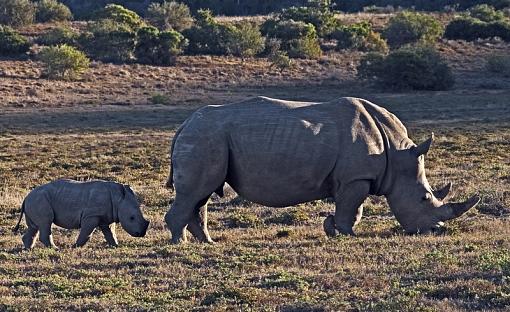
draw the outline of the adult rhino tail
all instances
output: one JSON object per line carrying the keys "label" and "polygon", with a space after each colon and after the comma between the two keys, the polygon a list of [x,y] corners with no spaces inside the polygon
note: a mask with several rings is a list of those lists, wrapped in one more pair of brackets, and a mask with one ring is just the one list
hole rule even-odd
{"label": "adult rhino tail", "polygon": [[171,148],[170,153],[170,169],[169,176],[165,185],[166,185],[166,187],[172,190],[174,189],[173,182],[173,166],[172,155],[175,147],[175,143],[177,139],[178,136],[186,124],[187,123],[187,119],[177,130],[172,140]]}
{"label": "adult rhino tail", "polygon": [[25,212],[25,202],[24,200],[21,206],[21,211],[20,216],[18,222],[15,227],[14,227],[12,231],[13,233],[17,233],[20,227],[20,224],[22,220],[23,215]]}

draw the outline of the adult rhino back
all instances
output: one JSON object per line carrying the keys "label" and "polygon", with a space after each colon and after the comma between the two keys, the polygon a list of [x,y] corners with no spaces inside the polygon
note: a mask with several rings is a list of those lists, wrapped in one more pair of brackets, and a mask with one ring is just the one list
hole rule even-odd
{"label": "adult rhino back", "polygon": [[[361,215],[363,201],[369,194],[384,195],[391,193],[396,174],[394,168],[396,164],[393,160],[395,152],[415,146],[407,136],[407,130],[397,118],[386,110],[365,100],[354,98],[345,98],[323,103],[295,102],[259,97],[228,105],[207,106],[198,110],[189,117],[178,131],[172,143],[172,168],[169,182],[175,185],[176,198],[165,218],[172,233],[172,239],[175,243],[185,239],[184,230],[186,226],[200,241],[211,241],[206,225],[207,217],[205,205],[210,195],[227,181],[242,196],[254,202],[269,206],[287,206],[327,197],[334,197],[337,209],[334,220],[327,219],[326,232],[333,236],[335,231],[352,234],[352,228]],[[418,168],[418,157],[413,157]]]}

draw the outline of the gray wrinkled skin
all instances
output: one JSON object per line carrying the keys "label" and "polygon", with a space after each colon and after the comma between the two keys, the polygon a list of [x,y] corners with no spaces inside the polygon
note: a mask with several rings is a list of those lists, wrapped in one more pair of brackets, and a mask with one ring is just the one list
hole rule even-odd
{"label": "gray wrinkled skin", "polygon": [[41,242],[47,247],[56,248],[52,238],[51,229],[52,223],[67,229],[81,229],[74,247],[81,247],[88,241],[96,228],[100,228],[108,244],[117,247],[118,243],[115,232],[115,223],[120,222],[123,229],[133,236],[140,237],[145,235],[149,222],[145,220],[136,196],[129,186],[107,181],[93,181],[81,182],[70,180],[58,180],[35,188],[28,194],[23,203],[20,219],[14,231],[18,230],[24,212],[28,228],[22,238],[25,249],[32,248],[38,235]]}
{"label": "gray wrinkled skin", "polygon": [[336,208],[335,214],[324,221],[324,230],[329,237],[339,233],[354,235],[353,228],[361,219],[363,202],[369,194],[386,196],[396,218],[408,233],[425,233],[434,232],[441,228],[442,222],[457,217],[478,203],[479,198],[475,196],[463,203],[445,203],[451,184],[435,192],[430,186],[425,176],[424,157],[433,141],[433,137],[418,146],[408,138],[407,130],[398,118],[383,108],[362,99],[354,98],[343,98],[323,103],[294,102],[258,97],[230,105],[203,107],[191,115],[178,130],[172,143],[172,166],[167,186],[175,187],[176,197],[164,219],[172,235],[172,243],[178,243],[186,240],[185,231],[186,227],[199,241],[212,242],[207,229],[207,200],[213,192],[220,193],[225,181],[241,196],[251,201],[268,206],[281,207],[331,197],[335,200]]}

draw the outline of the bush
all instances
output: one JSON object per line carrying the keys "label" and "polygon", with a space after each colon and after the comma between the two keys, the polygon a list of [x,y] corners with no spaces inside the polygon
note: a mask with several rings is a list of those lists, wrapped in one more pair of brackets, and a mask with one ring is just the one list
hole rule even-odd
{"label": "bush", "polygon": [[274,38],[267,40],[266,47],[266,53],[268,57],[268,60],[271,64],[270,68],[276,67],[281,73],[285,69],[290,68],[292,62],[288,55],[285,51],[280,51],[281,45],[281,40]]}
{"label": "bush", "polygon": [[501,74],[502,75],[506,77],[510,77],[510,56],[508,55],[491,55],[487,58],[487,62],[486,66],[487,70],[493,73]]}
{"label": "bush", "polygon": [[448,39],[472,41],[476,40],[480,38],[483,39],[487,38],[498,37],[506,41],[510,41],[510,22],[502,21],[485,22],[475,18],[467,16],[463,16],[452,21],[447,25],[445,32],[444,37]]}
{"label": "bush", "polygon": [[445,30],[444,37],[448,39],[458,40],[459,39],[463,40],[472,41],[484,36],[486,25],[487,24],[475,18],[467,17],[461,17],[453,20],[448,24]]}
{"label": "bush", "polygon": [[468,12],[469,16],[480,20],[484,22],[489,22],[498,21],[506,19],[505,13],[501,11],[497,11],[494,7],[487,4],[479,4],[469,9]]}
{"label": "bush", "polygon": [[16,27],[21,26],[27,25],[33,23],[35,16],[35,5],[31,1],[27,0],[0,0],[0,24],[2,24]]}
{"label": "bush", "polygon": [[136,33],[129,25],[121,23],[108,19],[104,19],[90,24],[87,31],[79,39],[80,44],[91,58],[102,61],[117,62],[125,62],[132,59],[136,40]]}
{"label": "bush", "polygon": [[191,27],[193,24],[193,20],[188,6],[184,4],[172,1],[167,3],[166,1],[161,4],[159,3],[151,3],[148,8],[146,13],[146,17],[149,22],[153,25],[163,30],[172,29],[176,30],[180,32]]}
{"label": "bush", "polygon": [[332,12],[327,5],[314,5],[316,6],[304,7],[291,7],[282,11],[278,19],[285,20],[289,20],[300,21],[314,25],[314,26],[317,31],[319,36],[323,37],[328,35],[334,30],[338,23]]}
{"label": "bush", "polygon": [[72,19],[72,14],[69,8],[63,4],[55,0],[41,0],[37,3],[36,12],[36,21],[44,23],[44,22],[57,21],[66,21]]}
{"label": "bush", "polygon": [[54,28],[43,34],[39,36],[36,40],[38,44],[47,46],[56,45],[62,44],[75,45],[78,38],[79,34],[72,29],[67,27],[61,26]]}
{"label": "bush", "polygon": [[388,47],[386,41],[377,33],[372,30],[370,23],[366,22],[362,22],[347,26],[342,25],[338,27],[331,35],[332,38],[337,40],[337,49],[341,50],[344,49],[355,49],[363,51],[367,51],[388,52]]}
{"label": "bush", "polygon": [[136,31],[139,28],[144,25],[144,23],[140,16],[134,12],[123,7],[123,6],[115,4],[108,4],[102,9],[98,11],[94,20],[100,20],[105,19],[113,21],[119,24],[127,25],[127,26]]}
{"label": "bush", "polygon": [[182,32],[184,36],[189,39],[188,53],[195,54],[208,54],[221,55],[226,54],[225,43],[228,39],[229,32],[233,29],[231,26],[218,23],[214,20],[212,13],[208,10],[199,10],[197,13],[196,22],[194,26]]}
{"label": "bush", "polygon": [[444,37],[448,39],[457,39],[471,41],[488,38],[498,37],[506,41],[510,41],[510,20],[505,16],[504,12],[495,10],[495,8],[485,4],[474,6],[467,13],[455,19],[448,24],[445,31]]}
{"label": "bush", "polygon": [[271,63],[271,67],[275,67],[282,71],[291,67],[292,63],[291,59],[288,56],[286,52],[282,51],[276,51],[276,52],[269,55],[268,59]]}
{"label": "bush", "polygon": [[81,74],[89,68],[90,61],[89,60],[84,53],[71,46],[70,46],[64,44],[56,46],[46,47],[39,53],[39,60],[45,65],[44,74],[45,76],[51,79],[58,79],[71,80],[79,78]]}
{"label": "bush", "polygon": [[261,34],[259,28],[255,25],[249,22],[242,22],[236,25],[229,31],[225,45],[226,53],[234,55],[243,57],[251,57],[256,55],[263,51],[265,44],[264,39]]}
{"label": "bush", "polygon": [[26,38],[15,31],[11,28],[7,26],[0,26],[0,55],[12,56],[28,52],[31,46],[29,42]]}
{"label": "bush", "polygon": [[287,52],[290,57],[297,58],[316,58],[320,57],[322,53],[315,28],[312,24],[290,20],[281,20],[277,21],[269,20],[262,25],[263,29],[266,33],[268,38],[276,38],[280,40],[282,49]]}
{"label": "bush", "polygon": [[412,12],[401,12],[392,17],[383,32],[383,36],[391,47],[399,47],[406,44],[418,42],[425,43],[431,43],[436,41],[442,35],[444,30],[442,24],[433,17],[428,15]]}
{"label": "bush", "polygon": [[157,28],[150,26],[139,28],[137,35],[137,43],[135,49],[135,56],[138,62],[146,64],[163,65],[174,65],[177,55],[181,53],[186,41],[182,35],[178,32],[173,30],[164,31],[160,32]]}
{"label": "bush", "polygon": [[370,53],[363,58],[358,68],[358,76],[363,79],[373,80],[382,86],[397,90],[407,89],[424,90],[444,90],[449,88],[453,85],[454,81],[451,71],[446,62],[442,59],[437,51],[429,46],[403,47],[402,48],[392,52],[387,56],[377,53]]}
{"label": "bush", "polygon": [[264,40],[257,25],[247,22],[242,22],[238,24],[222,24],[215,21],[210,11],[204,10],[199,10],[195,25],[183,32],[184,36],[189,39],[189,43],[188,52],[194,54],[212,54],[221,55],[230,54],[243,57],[253,56],[264,50]]}

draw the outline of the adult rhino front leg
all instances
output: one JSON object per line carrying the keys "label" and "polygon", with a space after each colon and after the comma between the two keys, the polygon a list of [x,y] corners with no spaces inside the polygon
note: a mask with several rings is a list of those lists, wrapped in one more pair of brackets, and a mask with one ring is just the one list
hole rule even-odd
{"label": "adult rhino front leg", "polygon": [[344,187],[334,196],[336,208],[334,216],[328,216],[324,222],[324,230],[328,236],[333,237],[339,234],[354,235],[353,227],[361,220],[363,209],[362,204],[369,194],[370,186],[370,181],[362,180],[352,182]]}

